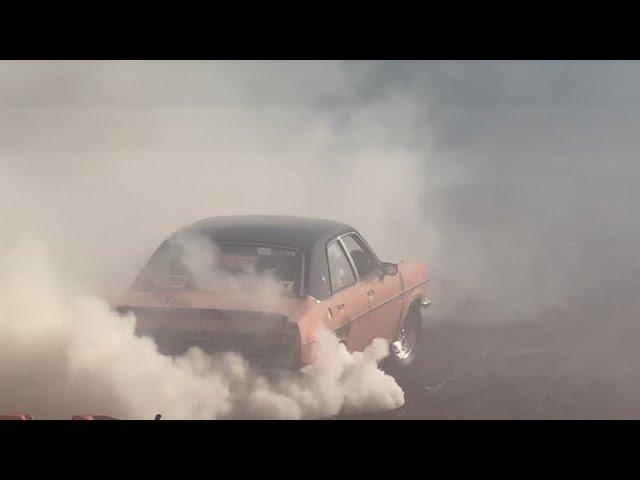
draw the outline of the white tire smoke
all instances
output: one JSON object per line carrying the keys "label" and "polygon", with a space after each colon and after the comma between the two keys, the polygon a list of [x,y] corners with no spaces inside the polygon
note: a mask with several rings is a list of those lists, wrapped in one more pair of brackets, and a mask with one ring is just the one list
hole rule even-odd
{"label": "white tire smoke", "polygon": [[378,368],[378,362],[388,354],[388,344],[379,338],[362,352],[351,353],[328,331],[319,334],[320,347],[317,362],[298,372],[273,380],[257,374],[239,354],[231,353],[208,356],[195,347],[177,360],[160,355],[151,339],[134,336],[134,317],[117,315],[99,298],[71,292],[54,273],[48,262],[44,249],[33,245],[23,245],[0,259],[0,411],[25,411],[39,418],[67,418],[80,413],[103,413],[126,419],[152,419],[157,412],[170,419],[203,419],[258,418],[294,419],[323,418],[343,413],[371,412],[400,407],[404,402],[404,394],[394,379]]}

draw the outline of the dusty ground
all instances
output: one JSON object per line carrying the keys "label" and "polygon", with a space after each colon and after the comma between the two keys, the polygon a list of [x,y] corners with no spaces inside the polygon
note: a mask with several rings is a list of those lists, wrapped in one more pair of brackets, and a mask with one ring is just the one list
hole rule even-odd
{"label": "dusty ground", "polygon": [[590,287],[564,299],[561,305],[546,308],[529,318],[516,319],[507,325],[479,326],[480,320],[474,325],[473,309],[469,308],[462,323],[456,318],[443,318],[439,325],[427,327],[423,345],[426,353],[416,366],[414,378],[403,385],[406,397],[406,405],[399,410],[350,418],[402,419],[593,419],[640,418],[640,272],[629,263],[615,261],[614,255],[602,263],[602,271]]}

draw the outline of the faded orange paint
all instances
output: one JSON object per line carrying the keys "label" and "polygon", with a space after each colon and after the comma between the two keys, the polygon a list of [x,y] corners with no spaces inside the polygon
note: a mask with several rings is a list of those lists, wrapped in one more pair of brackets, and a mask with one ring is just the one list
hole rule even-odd
{"label": "faded orange paint", "polygon": [[[150,307],[171,310],[222,310],[260,312],[282,315],[297,325],[301,344],[301,359],[303,364],[313,363],[317,349],[316,338],[320,327],[334,332],[344,340],[349,351],[362,350],[377,337],[393,339],[401,327],[411,304],[426,298],[428,279],[427,265],[423,262],[406,262],[398,264],[398,274],[391,276],[374,273],[356,284],[338,292],[326,299],[318,301],[310,297],[283,297],[268,304],[252,301],[251,291],[244,296],[198,292],[127,292],[119,303],[118,308]],[[188,318],[189,328],[205,328],[218,331],[247,331],[251,324],[238,321],[228,324],[203,315],[201,319],[196,316]]]}

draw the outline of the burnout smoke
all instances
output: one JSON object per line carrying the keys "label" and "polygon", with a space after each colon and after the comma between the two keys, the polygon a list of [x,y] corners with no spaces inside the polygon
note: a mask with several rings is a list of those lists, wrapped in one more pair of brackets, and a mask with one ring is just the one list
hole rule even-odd
{"label": "burnout smoke", "polygon": [[[411,380],[426,386],[443,358],[456,364],[476,347],[474,338],[460,337],[458,329],[470,332],[535,325],[539,335],[522,334],[522,342],[548,344],[581,338],[587,326],[613,325],[620,317],[637,315],[635,282],[640,276],[640,223],[633,213],[638,203],[640,100],[640,65],[636,62],[527,62],[487,61],[391,62],[0,62],[0,239],[14,240],[16,232],[28,231],[46,246],[61,275],[90,293],[79,297],[54,294],[49,286],[25,293],[24,304],[39,323],[11,324],[9,331],[27,330],[16,345],[6,342],[2,372],[21,371],[20,376],[5,375],[2,387],[32,402],[43,402],[42,393],[77,410],[123,403],[119,411],[140,413],[120,380],[110,380],[102,395],[96,394],[107,379],[78,372],[70,377],[67,363],[48,360],[66,358],[76,337],[72,328],[55,327],[58,316],[84,326],[77,313],[79,302],[103,313],[105,339],[128,320],[113,315],[96,297],[116,301],[167,233],[198,219],[221,215],[252,214],[298,215],[334,219],[357,227],[384,261],[425,260],[430,264],[432,305],[425,316],[427,340],[442,346],[440,355],[428,346],[425,362]],[[195,350],[179,364],[149,354],[156,377],[190,379],[192,391],[175,400],[193,406],[190,396],[202,384],[183,372],[195,369],[204,375],[212,361],[227,374],[213,376],[223,384],[214,394],[219,416],[257,413],[237,400],[240,392],[286,411],[284,397],[299,408],[303,397],[293,395],[313,374],[293,383],[260,381],[238,356],[202,357]],[[537,368],[526,366],[512,376],[523,398],[547,389],[531,378]],[[47,283],[36,274],[51,275],[36,265],[30,276],[17,264],[14,275],[34,287]],[[439,328],[453,335],[460,349],[438,341]],[[40,390],[29,395],[24,371]],[[434,406],[418,401],[422,419]],[[16,315],[1,318],[3,325],[19,321]],[[150,387],[149,397],[170,395]],[[51,302],[59,306],[52,313],[44,316]],[[124,335],[128,344],[145,345]],[[246,382],[230,382],[247,373]],[[610,351],[621,350],[617,339]],[[510,358],[499,367],[515,365]]]}
{"label": "burnout smoke", "polygon": [[255,418],[302,419],[329,417],[343,412],[354,413],[396,408],[404,404],[404,394],[394,379],[378,368],[378,362],[388,354],[387,342],[378,339],[362,352],[349,353],[330,332],[320,332],[319,361],[299,372],[273,379],[259,375],[239,354],[227,353],[208,356],[197,348],[192,348],[184,355],[175,359],[159,354],[152,340],[134,336],[134,317],[117,315],[101,299],[73,292],[52,270],[43,247],[31,244],[7,252],[0,260],[0,410],[28,411],[40,418],[69,418],[74,414],[85,412],[107,413],[122,418],[151,418],[161,412],[164,418],[196,419]]}
{"label": "burnout smoke", "polygon": [[[168,288],[189,289],[205,292],[221,292],[240,296],[254,303],[264,311],[268,311],[275,307],[285,295],[293,293],[294,278],[286,279],[278,279],[271,273],[275,266],[267,264],[260,271],[256,265],[257,257],[250,248],[237,247],[230,253],[221,251],[221,247],[200,233],[184,232],[167,240],[154,255],[139,277],[139,281],[145,281],[147,288],[158,288],[158,282],[169,281]],[[177,283],[171,286],[172,281]]]}

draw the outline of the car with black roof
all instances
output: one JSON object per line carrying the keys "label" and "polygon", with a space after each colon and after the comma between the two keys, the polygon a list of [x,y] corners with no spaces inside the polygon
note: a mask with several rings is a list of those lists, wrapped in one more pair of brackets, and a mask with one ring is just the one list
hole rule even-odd
{"label": "car with black roof", "polygon": [[391,346],[390,362],[403,369],[415,362],[422,330],[421,310],[431,304],[426,294],[429,280],[426,262],[410,261],[397,264],[381,261],[360,232],[348,224],[330,220],[302,217],[262,215],[214,216],[194,222],[174,232],[157,248],[117,306],[118,312],[135,314],[137,335],[152,337],[161,353],[177,357],[195,345],[206,352],[237,351],[261,365],[298,368],[314,362],[318,346],[317,337],[321,329],[332,331],[350,352],[363,350],[376,338],[388,339]]}

